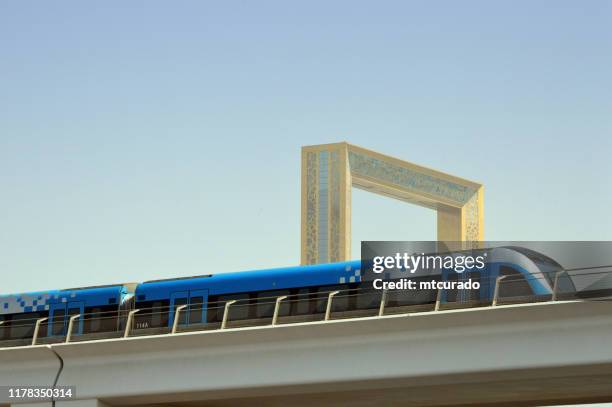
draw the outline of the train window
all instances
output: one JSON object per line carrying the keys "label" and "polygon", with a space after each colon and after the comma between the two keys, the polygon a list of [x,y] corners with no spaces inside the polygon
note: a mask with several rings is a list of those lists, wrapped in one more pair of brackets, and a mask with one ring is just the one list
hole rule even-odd
{"label": "train window", "polygon": [[357,302],[360,296],[363,292],[360,288],[361,284],[357,283],[350,283],[348,289],[349,287],[348,308],[349,310],[353,310],[357,309]]}
{"label": "train window", "polygon": [[252,292],[250,293],[249,294],[249,300],[247,303],[247,319],[256,319],[257,317],[257,304],[258,292]]}
{"label": "train window", "polygon": [[332,302],[332,310],[336,312],[343,312],[349,310],[350,307],[354,309],[355,297],[355,289],[350,289],[348,285],[340,285],[331,291],[339,291],[339,293],[334,296]]}
{"label": "train window", "polygon": [[140,310],[134,317],[134,327],[138,329],[146,328],[150,328],[152,323],[151,324],[153,310],[152,307],[153,302],[137,302],[136,308]]}
{"label": "train window", "polygon": [[[83,329],[85,333],[107,332],[115,330],[117,327],[117,306],[101,306],[99,307],[88,307],[84,309],[83,324]],[[134,325],[138,327],[140,325],[136,324]],[[137,320],[137,322],[141,320]]]}
{"label": "train window", "polygon": [[230,312],[228,316],[229,320],[247,319],[248,317],[249,302],[247,301],[250,297],[250,293],[244,293],[240,294],[213,295],[208,297],[207,318],[207,322],[222,322],[226,302],[232,300],[236,300],[239,301],[230,307]]}
{"label": "train window", "polygon": [[389,290],[387,294],[386,307],[396,307],[409,305],[413,303],[412,298],[412,290]]}
{"label": "train window", "polygon": [[102,314],[101,316],[101,307],[93,307],[85,309],[85,321],[84,332],[97,332],[100,330]]}
{"label": "train window", "polygon": [[119,312],[116,306],[106,306],[102,307],[101,306],[100,323],[99,331],[104,332],[113,331],[117,329],[118,320],[118,316]]}
{"label": "train window", "polygon": [[[437,289],[422,289],[409,289],[389,290],[387,296],[386,306],[391,307],[397,307],[419,305],[424,305],[436,302],[437,293]],[[433,280],[439,280],[439,276],[423,276],[408,279],[414,283],[416,287],[420,287],[423,282],[430,282]],[[456,273],[453,273],[455,280],[456,278]],[[380,294],[378,298],[381,299]]]}
{"label": "train window", "polygon": [[[469,295],[470,301],[474,301],[479,302],[482,298],[481,294],[481,290],[484,290],[484,287],[486,287],[486,284],[482,283],[480,285],[481,289],[471,289],[467,291],[469,291]],[[470,279],[474,282],[480,282],[481,280],[481,273],[477,271],[470,271],[468,275],[467,276],[468,279]]]}
{"label": "train window", "polygon": [[303,288],[295,290],[292,294],[296,295],[291,300],[291,306],[290,315],[305,315],[311,313],[311,302],[314,306],[314,302],[310,300],[313,292],[314,293],[316,289],[308,288]]}
{"label": "train window", "polygon": [[235,294],[231,295],[224,296],[225,302],[232,300],[236,300],[237,302],[231,306],[228,317],[230,321],[233,320],[239,320],[248,319],[249,304],[248,301],[243,301],[249,298],[249,294]]}
{"label": "train window", "polygon": [[311,313],[322,313],[326,311],[327,300],[330,290],[325,287],[318,287],[314,290],[314,294],[310,297],[314,299],[311,304]]}
{"label": "train window", "polygon": [[10,339],[21,339],[31,337],[33,334],[36,321],[40,317],[39,313],[24,313],[22,314],[14,315],[11,324]]}
{"label": "train window", "polygon": [[190,304],[190,312],[189,323],[191,324],[198,323],[202,323],[203,301],[203,296],[199,296],[195,297],[191,297]]}
{"label": "train window", "polygon": [[[411,300],[413,305],[435,304],[438,294],[438,289],[434,288],[435,289],[427,289],[409,290],[413,293]],[[430,283],[432,281],[440,281],[440,275],[431,275],[429,276],[423,276],[413,279],[415,282],[417,287],[421,287],[421,284],[426,282]]]}
{"label": "train window", "polygon": [[168,325],[168,315],[169,311],[168,309],[169,301],[156,301],[152,303],[152,307],[151,326],[154,327],[160,327]]}
{"label": "train window", "polygon": [[219,322],[221,321],[223,310],[222,312],[223,304],[219,300],[219,296],[213,295],[209,295],[208,300],[207,309],[207,313],[206,322]]}
{"label": "train window", "polygon": [[52,324],[52,335],[63,335],[64,333],[64,328],[65,310],[61,309],[59,309],[54,311],[54,314]]}
{"label": "train window", "polygon": [[509,297],[513,297],[528,296],[532,294],[531,287],[523,275],[523,274],[511,267],[505,266],[500,266],[500,275],[505,276],[509,276],[500,282],[498,294],[500,298]]}
{"label": "train window", "polygon": [[[444,290],[443,291],[442,298],[445,298],[446,302],[456,302],[460,300],[460,297],[457,289],[446,289]],[[453,282],[457,282],[458,280],[458,274],[453,271],[449,271],[447,277],[443,280],[446,281]]]}
{"label": "train window", "polygon": [[347,293],[348,285],[330,285],[328,286],[323,286],[317,287],[316,292],[315,309],[315,313],[323,313],[326,311],[328,300],[329,294],[334,291],[341,291],[334,298],[332,303],[334,307],[334,310],[340,310],[347,307],[348,302]]}
{"label": "train window", "polygon": [[8,339],[9,335],[10,327],[9,329],[11,319],[10,315],[8,315],[3,318],[4,324],[0,326],[0,339]]}
{"label": "train window", "polygon": [[374,289],[368,281],[367,283],[358,284],[356,292],[356,308],[361,310],[368,309],[374,309],[380,307],[380,302],[382,298],[382,291]]}
{"label": "train window", "polygon": [[[262,291],[256,293],[255,316],[258,318],[270,318],[273,316],[274,310],[276,303],[276,299],[281,296],[290,296],[290,290],[275,290],[273,291]],[[282,312],[278,312],[282,315],[286,315],[287,303],[288,299],[281,303],[281,307],[279,311],[284,311]]]}
{"label": "train window", "polygon": [[[169,305],[169,300],[162,300],[160,301],[137,302],[136,308],[140,309],[141,311],[135,315],[135,327],[140,328],[147,328],[167,326],[168,325]],[[111,315],[116,316],[116,311],[115,313],[111,313]],[[112,321],[116,322],[116,318]]]}

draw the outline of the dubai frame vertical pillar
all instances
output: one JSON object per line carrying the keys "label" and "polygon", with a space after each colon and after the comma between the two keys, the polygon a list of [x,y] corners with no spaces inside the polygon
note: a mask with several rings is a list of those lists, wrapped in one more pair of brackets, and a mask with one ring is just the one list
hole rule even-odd
{"label": "dubai frame vertical pillar", "polygon": [[436,210],[437,214],[437,239],[441,242],[465,242],[463,247],[472,247],[484,239],[483,220],[483,185],[343,142],[339,143],[302,147],[301,202],[301,264],[314,264],[351,260],[351,188],[354,187]]}

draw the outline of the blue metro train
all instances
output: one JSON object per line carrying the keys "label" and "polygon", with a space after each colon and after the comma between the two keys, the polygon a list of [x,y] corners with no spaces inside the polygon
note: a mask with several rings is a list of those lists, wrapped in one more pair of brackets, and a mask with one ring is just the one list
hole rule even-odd
{"label": "blue metro train", "polygon": [[[226,302],[233,300],[237,301],[231,308],[230,321],[268,318],[272,316],[275,298],[288,295],[282,311],[284,316],[301,316],[316,315],[325,311],[327,293],[337,290],[341,292],[334,300],[334,311],[343,311],[375,309],[379,306],[381,295],[363,275],[360,261],[337,263],[229,273],[143,282],[138,284],[122,284],[109,286],[80,288],[0,296],[0,341],[32,338],[36,319],[48,318],[40,337],[65,336],[71,315],[80,315],[73,327],[73,335],[113,332],[123,328],[128,311],[138,309],[133,329],[166,328],[173,326],[176,307],[186,305],[186,310],[180,314],[179,325],[213,324],[221,322]],[[473,301],[486,302],[491,300],[497,275],[510,275],[515,282],[507,295],[548,295],[552,293],[555,274],[563,268],[553,260],[532,250],[514,247],[483,249],[489,253],[486,268],[475,274],[470,272],[470,278],[480,280],[480,289],[466,297],[459,293],[446,292],[442,301]],[[406,291],[389,297],[387,307],[395,307],[435,302],[435,296],[418,296]],[[439,278],[446,280],[453,278],[449,273],[437,271]],[[414,276],[431,279],[432,275]],[[572,285],[567,278],[563,284]],[[564,287],[566,292],[574,287]]]}

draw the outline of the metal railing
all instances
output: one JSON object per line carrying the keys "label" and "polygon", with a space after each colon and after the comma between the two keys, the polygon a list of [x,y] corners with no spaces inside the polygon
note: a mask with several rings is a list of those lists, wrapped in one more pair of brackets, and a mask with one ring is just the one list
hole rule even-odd
{"label": "metal railing", "polygon": [[[480,285],[479,296],[468,295],[467,300],[459,295],[459,290],[440,288],[418,295],[409,290],[402,291],[378,290],[363,286],[345,289],[266,297],[237,299],[199,304],[170,305],[158,307],[119,311],[77,314],[69,317],[66,330],[62,328],[63,321],[48,317],[0,321],[0,347],[37,345],[49,343],[65,342],[159,334],[175,334],[179,332],[202,330],[222,330],[232,327],[267,325],[277,326],[283,323],[318,321],[329,321],[334,319],[420,312],[440,311],[451,309],[566,300],[612,300],[612,288],[605,290],[573,290],[573,282],[576,277],[589,278],[594,281],[612,273],[612,266],[601,266],[592,268],[563,270],[547,275],[528,276],[502,275],[491,278],[479,278]],[[439,276],[437,282],[450,283]],[[79,330],[75,333],[75,324],[79,324]]]}
{"label": "metal railing", "polygon": [[288,297],[287,295],[283,295],[283,296],[278,297],[275,302],[275,306],[273,314],[272,323],[270,323],[274,326],[278,324],[278,319],[281,301],[287,298]]}
{"label": "metal railing", "polygon": [[139,309],[131,310],[128,314],[127,320],[123,337],[125,338],[129,337],[131,331],[133,327],[134,315],[140,311]]}
{"label": "metal railing", "polygon": [[68,343],[70,342],[72,337],[74,326],[75,321],[82,316],[79,314],[77,314],[70,317],[69,320],[66,337],[66,341],[64,342]]}
{"label": "metal railing", "polygon": [[172,329],[172,334],[176,333],[178,328],[180,317],[180,312],[187,307],[186,303],[185,305],[181,305],[177,307],[175,312]]}

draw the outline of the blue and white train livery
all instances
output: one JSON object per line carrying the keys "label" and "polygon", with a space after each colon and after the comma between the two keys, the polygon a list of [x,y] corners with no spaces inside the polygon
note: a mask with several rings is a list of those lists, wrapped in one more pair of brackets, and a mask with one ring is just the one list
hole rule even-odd
{"label": "blue and white train livery", "polygon": [[[52,340],[66,335],[71,315],[75,316],[72,335],[82,335],[83,339],[101,337],[92,334],[116,333],[124,328],[129,311],[135,310],[133,330],[167,332],[174,325],[177,308],[182,307],[177,325],[190,325],[213,328],[222,322],[227,304],[231,304],[227,316],[232,322],[268,320],[274,314],[276,298],[283,298],[279,314],[289,320],[305,320],[319,318],[326,310],[329,292],[339,291],[334,299],[332,311],[349,313],[376,310],[381,302],[382,291],[374,289],[359,260],[346,262],[239,272],[151,281],[140,283],[60,290],[0,296],[0,341],[23,340],[32,337],[36,321],[46,318],[44,328],[38,335]],[[553,260],[535,251],[517,247],[501,247],[492,249],[482,249],[488,256],[486,267],[478,272],[470,272],[459,275],[448,270],[431,270],[414,278],[435,278],[445,281],[469,278],[480,281],[480,289],[467,291],[449,290],[438,296],[434,293],[417,293],[408,290],[390,293],[386,301],[389,308],[431,304],[438,300],[447,303],[477,303],[483,305],[490,303],[499,276],[507,276],[510,283],[498,288],[500,296],[549,296],[556,285],[566,292],[574,290],[571,280],[556,281],[555,277],[563,268]]]}
{"label": "blue and white train livery", "polygon": [[46,328],[39,336],[65,335],[70,315],[81,315],[74,329],[75,333],[104,331],[116,328],[118,312],[131,297],[128,287],[123,285],[68,289],[0,296],[0,339],[19,339],[33,335],[35,319],[47,318]]}

